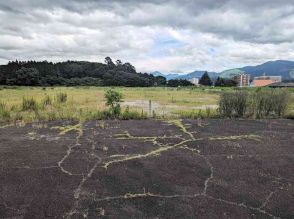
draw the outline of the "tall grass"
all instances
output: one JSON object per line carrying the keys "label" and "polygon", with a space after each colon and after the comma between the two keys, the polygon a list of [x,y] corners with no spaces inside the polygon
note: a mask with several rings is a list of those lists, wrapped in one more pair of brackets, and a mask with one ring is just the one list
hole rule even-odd
{"label": "tall grass", "polygon": [[225,92],[220,95],[219,106],[219,111],[222,116],[229,117],[244,117],[245,114],[248,106],[248,93],[245,91],[236,91],[232,92]]}
{"label": "tall grass", "polygon": [[199,109],[197,110],[184,110],[186,111],[181,110],[177,110],[173,111],[173,116],[171,117],[190,119],[198,119],[213,118],[217,118],[219,117],[218,113],[216,109],[208,108],[208,107],[204,110]]}
{"label": "tall grass", "polygon": [[48,95],[46,95],[42,101],[42,103],[44,107],[47,106],[52,105],[53,102],[51,97]]}
{"label": "tall grass", "polygon": [[59,93],[56,95],[56,99],[57,103],[66,103],[67,101],[67,94],[65,93],[61,93],[63,92]]}
{"label": "tall grass", "polygon": [[132,111],[128,108],[130,107],[126,107],[126,109],[121,114],[119,118],[123,120],[136,119],[147,119],[147,117],[148,117],[146,112],[142,111],[141,113],[137,111]]}
{"label": "tall grass", "polygon": [[284,115],[287,109],[289,103],[290,97],[290,95],[288,91],[284,89],[276,89],[274,90],[258,90],[254,93],[252,102],[254,113],[256,118],[265,118],[271,116],[273,116],[280,117]]}
{"label": "tall grass", "polygon": [[0,112],[4,111],[5,109],[6,111],[6,104],[4,102],[0,102]]}
{"label": "tall grass", "polygon": [[33,97],[28,98],[24,97],[22,101],[22,111],[37,111],[38,109],[38,105],[36,101]]}
{"label": "tall grass", "polygon": [[0,102],[0,121],[1,119],[5,121],[10,119],[10,115],[9,111],[8,111],[5,103],[4,102]]}
{"label": "tall grass", "polygon": [[[116,88],[118,91],[123,93],[127,101],[142,100],[152,100],[152,104],[159,106],[152,109],[150,117],[157,118],[170,118],[176,117],[197,119],[198,118],[210,118],[229,117],[246,117],[257,118],[280,117],[294,118],[294,89],[283,90],[277,89],[253,89],[239,90],[230,88],[215,89],[191,88],[183,88],[179,89],[171,88]],[[26,122],[68,119],[75,120],[108,119],[112,117],[105,105],[105,100],[104,95],[108,88],[100,88],[92,87],[87,89],[83,87],[75,88],[47,88],[44,90],[41,88],[13,87],[3,88],[0,92],[0,122],[14,122],[20,120]],[[118,119],[136,119],[147,118],[147,114],[148,108],[133,105],[126,109],[123,105]],[[214,108],[220,98],[219,111]],[[289,91],[293,99],[289,102]]]}
{"label": "tall grass", "polygon": [[276,117],[278,118],[284,116],[287,110],[289,103],[290,98],[290,94],[288,90],[284,89],[259,89],[252,93],[248,93],[247,91],[241,91],[225,92],[221,94],[219,102],[219,112],[221,116],[226,117],[238,117],[236,118],[245,117],[251,117],[259,119],[262,118]]}

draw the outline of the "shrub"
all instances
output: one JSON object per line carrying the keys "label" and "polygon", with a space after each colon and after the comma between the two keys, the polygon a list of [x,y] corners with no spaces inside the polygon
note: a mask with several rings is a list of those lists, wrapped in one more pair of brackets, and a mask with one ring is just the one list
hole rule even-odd
{"label": "shrub", "polygon": [[56,99],[57,103],[65,103],[67,100],[67,94],[65,93],[59,93],[56,95]]}
{"label": "shrub", "polygon": [[219,112],[221,116],[226,117],[243,117],[250,114],[256,118],[266,118],[274,116],[275,117],[280,117],[285,115],[289,102],[290,96],[289,92],[285,89],[259,89],[251,94],[245,91],[225,92],[221,94],[219,102]]}
{"label": "shrub", "polygon": [[118,118],[121,113],[121,109],[120,104],[122,101],[123,97],[121,93],[112,89],[108,90],[107,90],[105,94],[106,101],[106,105],[109,106],[110,109],[109,109],[113,117]]}
{"label": "shrub", "polygon": [[234,92],[223,92],[220,97],[219,104],[219,112],[221,116],[228,117],[241,117],[245,116],[246,111],[248,104],[248,93],[244,91],[236,91]]}
{"label": "shrub", "polygon": [[38,110],[38,105],[36,101],[33,97],[29,98],[25,98],[25,96],[22,101],[22,111],[34,111]]}
{"label": "shrub", "polygon": [[273,93],[272,100],[273,104],[273,108],[275,113],[278,117],[284,116],[287,110],[290,100],[290,94],[288,90],[284,89],[275,89]]}
{"label": "shrub", "polygon": [[270,113],[272,106],[270,99],[269,95],[268,97],[268,92],[263,91],[265,90],[258,89],[253,95],[252,102],[252,106],[254,114],[256,118],[261,118],[266,116]]}
{"label": "shrub", "polygon": [[265,90],[259,89],[253,95],[253,110],[256,118],[265,118],[271,116],[273,116],[280,117],[284,115],[287,109],[287,107],[289,103],[290,95],[288,91],[284,89]]}
{"label": "shrub", "polygon": [[248,103],[248,93],[245,91],[238,91],[235,93],[234,106],[234,110],[236,114],[237,117],[243,117],[245,114],[247,109]]}

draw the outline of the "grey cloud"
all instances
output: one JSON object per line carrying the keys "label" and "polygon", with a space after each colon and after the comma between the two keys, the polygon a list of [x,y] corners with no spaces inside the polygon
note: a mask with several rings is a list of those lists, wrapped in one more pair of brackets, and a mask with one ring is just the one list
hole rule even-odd
{"label": "grey cloud", "polygon": [[[287,54],[290,58],[294,56],[293,52],[294,26],[294,0],[249,0],[243,1],[233,0],[123,0],[27,0],[11,0],[0,3],[0,61],[7,59],[50,58],[56,60],[63,60],[74,58],[97,59],[107,55],[132,61],[144,69],[151,67],[156,70],[157,61],[148,56],[148,52],[154,47],[156,36],[174,31],[181,37],[176,39],[183,42],[184,46],[166,54],[170,56],[163,59],[166,64],[161,67],[167,69],[168,64],[174,63],[173,68],[177,68],[176,64],[181,67],[187,64],[185,60],[191,61],[196,59],[200,61],[196,64],[202,67],[211,65],[216,57],[220,60],[217,65],[211,68],[222,68],[225,59],[228,59],[227,63],[244,63],[279,57]],[[207,53],[209,47],[214,47],[218,52],[213,55]],[[186,37],[181,35],[183,31],[187,31]],[[262,53],[262,49],[268,49],[269,52]],[[252,60],[249,55],[252,49]],[[229,44],[232,46],[226,46],[222,44]]]}

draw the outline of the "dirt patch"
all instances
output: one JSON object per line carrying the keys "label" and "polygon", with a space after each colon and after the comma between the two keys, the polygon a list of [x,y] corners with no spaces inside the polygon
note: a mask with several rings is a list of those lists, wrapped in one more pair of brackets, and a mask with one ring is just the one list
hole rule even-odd
{"label": "dirt patch", "polygon": [[[161,104],[155,101],[152,101],[150,106],[150,104],[149,101],[145,100],[136,100],[132,101],[125,101],[120,105],[127,107],[127,106],[131,107],[135,107],[141,109],[142,109],[146,112],[149,112],[151,106],[151,113],[153,110],[157,113],[162,114],[167,113],[173,110],[178,110],[182,108],[183,108],[183,106],[174,104]],[[211,109],[217,109],[218,107],[218,105],[203,105],[199,106],[185,106],[185,109],[196,110],[204,110],[208,108]]]}
{"label": "dirt patch", "polygon": [[164,121],[155,120],[133,121],[92,121],[81,124],[66,121],[27,125],[20,127],[9,127],[0,129],[0,157],[1,161],[0,176],[0,218],[174,218],[294,218],[294,177],[293,173],[294,163],[294,122],[289,120],[252,121],[244,120],[204,120],[200,123],[195,120],[182,120]]}

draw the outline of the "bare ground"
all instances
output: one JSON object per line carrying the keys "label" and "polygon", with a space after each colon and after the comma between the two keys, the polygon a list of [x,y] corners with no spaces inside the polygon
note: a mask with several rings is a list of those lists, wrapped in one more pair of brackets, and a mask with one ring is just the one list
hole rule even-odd
{"label": "bare ground", "polygon": [[32,124],[24,126],[1,127],[0,135],[0,218],[30,219],[41,218],[189,218],[294,218],[294,122],[290,120],[253,121],[245,120],[179,120],[167,121],[145,120],[143,121],[93,121],[80,124],[66,121]]}

